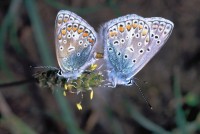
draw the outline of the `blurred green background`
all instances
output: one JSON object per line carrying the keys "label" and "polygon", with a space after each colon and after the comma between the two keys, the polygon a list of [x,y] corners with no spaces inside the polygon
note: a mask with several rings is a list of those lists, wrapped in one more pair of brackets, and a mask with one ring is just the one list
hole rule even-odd
{"label": "blurred green background", "polygon": [[[199,103],[200,85],[200,15],[199,0],[188,1],[184,0],[122,0],[24,0],[1,0],[0,3],[0,134],[81,134],[85,133],[98,134],[145,134],[149,133],[158,134],[200,134],[200,107]],[[41,65],[58,66],[56,59],[54,39],[54,23],[57,12],[62,9],[69,10],[74,12],[84,18],[97,31],[102,24],[111,19],[124,15],[134,13],[146,17],[158,16],[171,20],[175,25],[173,32],[166,44],[156,56],[135,77],[141,79],[138,83],[143,90],[145,95],[153,107],[153,111],[148,107],[143,99],[136,86],[128,87],[120,86],[115,89],[101,88],[94,89],[94,98],[91,102],[89,98],[89,93],[84,93],[83,106],[83,111],[78,111],[75,104],[80,97],[73,94],[69,94],[65,97],[57,90],[53,92],[49,89],[41,88],[35,83],[29,81],[34,72],[29,66],[37,66]],[[13,82],[20,82],[13,84],[7,84]],[[147,81],[148,85],[141,81]]]}

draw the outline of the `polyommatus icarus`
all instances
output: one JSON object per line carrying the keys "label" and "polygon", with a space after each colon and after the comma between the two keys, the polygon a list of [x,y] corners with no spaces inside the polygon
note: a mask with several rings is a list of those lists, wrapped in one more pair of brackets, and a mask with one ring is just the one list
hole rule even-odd
{"label": "polyommatus icarus", "polygon": [[77,15],[69,11],[63,10],[58,13],[55,24],[55,28],[56,48],[57,58],[59,65],[61,69],[61,76],[68,78],[77,78],[86,68],[88,66],[95,62],[94,54],[94,50],[97,43],[95,42],[103,42],[104,50],[104,58],[108,67],[108,73],[109,80],[112,84],[112,87],[116,87],[117,84],[126,85],[126,86],[134,84],[133,83],[132,77],[137,74],[152,58],[160,49],[165,43],[169,37],[173,29],[174,25],[172,22],[166,19],[158,17],[146,18],[141,17],[135,14],[126,15],[112,20],[104,24],[104,25],[100,30],[100,38],[97,38],[97,35],[95,31],[87,22]]}
{"label": "polyommatus icarus", "polygon": [[133,79],[132,81],[133,76],[137,74],[152,58],[160,49],[164,45],[171,33],[174,26],[172,22],[163,18],[158,17],[146,18],[141,17],[135,14],[130,14],[132,15],[128,15],[114,19],[106,23],[101,30],[102,37],[104,42],[104,49],[105,59],[107,63],[108,69],[108,74],[109,80],[115,88],[117,84],[126,85],[133,85]]}
{"label": "polyommatus icarus", "polygon": [[70,78],[75,79],[80,76],[83,71],[90,65],[95,61],[94,54],[94,48],[96,45],[96,40],[97,38],[96,33],[94,30],[87,22],[77,15],[69,11],[63,10],[62,10],[58,12],[55,22],[55,38],[56,48],[57,60],[61,69],[61,71],[58,75],[62,76],[66,78]]}

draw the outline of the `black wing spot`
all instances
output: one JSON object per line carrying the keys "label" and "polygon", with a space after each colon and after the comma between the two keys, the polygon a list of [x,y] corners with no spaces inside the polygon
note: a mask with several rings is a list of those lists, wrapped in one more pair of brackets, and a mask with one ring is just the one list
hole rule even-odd
{"label": "black wing spot", "polygon": [[129,57],[126,55],[123,57],[126,59]]}

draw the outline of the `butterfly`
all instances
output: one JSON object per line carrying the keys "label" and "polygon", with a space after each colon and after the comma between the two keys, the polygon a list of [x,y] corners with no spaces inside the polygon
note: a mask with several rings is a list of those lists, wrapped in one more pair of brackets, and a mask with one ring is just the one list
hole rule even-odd
{"label": "butterfly", "polygon": [[161,48],[165,43],[171,34],[174,26],[173,22],[166,19],[160,17],[144,18],[135,14],[131,14],[124,16],[111,20],[106,23],[100,28],[100,32],[98,37],[94,29],[84,20],[80,17],[74,13],[66,10],[61,10],[57,15],[55,23],[55,32],[56,50],[57,60],[60,67],[61,71],[58,75],[62,76],[66,78],[72,78],[74,79],[80,76],[85,69],[96,61],[94,57],[95,49],[97,42],[104,42],[102,43],[104,50],[104,55],[105,63],[107,66],[108,76],[108,80],[112,83],[112,87],[116,87],[118,85],[124,85],[129,86],[133,84],[133,78],[153,57]]}
{"label": "butterfly", "polygon": [[58,12],[55,22],[55,38],[56,50],[57,60],[60,67],[60,71],[57,75],[67,78],[75,79],[81,75],[82,73],[87,67],[95,62],[94,53],[94,49],[97,43],[97,35],[94,29],[83,19],[79,16],[72,12],[66,10],[62,10]]}
{"label": "butterfly", "polygon": [[111,20],[103,25],[101,32],[102,37],[104,46],[104,56],[106,63],[108,67],[108,79],[111,83],[113,88],[117,85],[124,85],[129,86],[134,83],[133,78],[152,58],[161,48],[164,45],[171,34],[174,26],[173,22],[163,18],[159,17],[144,18],[135,14],[132,14],[124,16]]}

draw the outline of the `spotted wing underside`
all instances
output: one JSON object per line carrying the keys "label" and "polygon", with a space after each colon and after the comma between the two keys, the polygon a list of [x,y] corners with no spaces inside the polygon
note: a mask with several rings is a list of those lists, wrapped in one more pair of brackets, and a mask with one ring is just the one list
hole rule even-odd
{"label": "spotted wing underside", "polygon": [[164,44],[167,40],[171,33],[173,28],[173,23],[170,21],[163,18],[156,17],[150,18],[144,18],[134,14],[130,15],[124,16],[110,21],[104,25],[104,29],[103,36],[105,48],[105,57],[107,61],[108,65],[112,71],[116,71],[114,72],[123,74],[126,79],[130,79],[132,77],[143,68],[160,49]]}
{"label": "spotted wing underside", "polygon": [[55,37],[56,49],[57,59],[60,67],[63,72],[70,72],[70,71],[83,69],[84,70],[87,65],[91,63],[88,62],[91,60],[93,53],[94,47],[96,44],[96,33],[94,30],[87,22],[77,15],[69,11],[63,10],[57,14],[57,16],[55,22]]}

